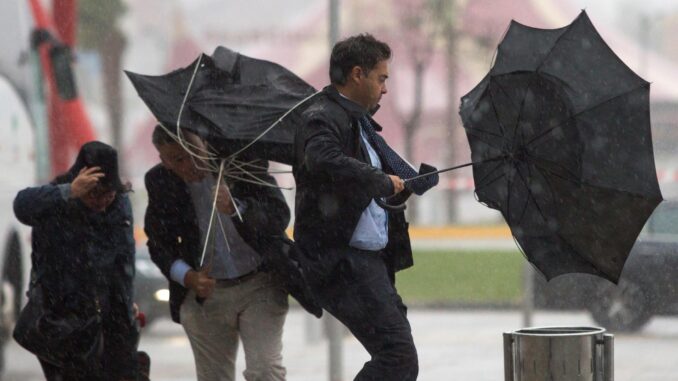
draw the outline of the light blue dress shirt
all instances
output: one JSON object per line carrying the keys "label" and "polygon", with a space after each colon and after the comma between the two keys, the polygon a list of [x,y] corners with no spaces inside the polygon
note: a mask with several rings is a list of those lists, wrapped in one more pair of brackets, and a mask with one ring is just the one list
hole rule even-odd
{"label": "light blue dress shirt", "polygon": [[[217,217],[213,227],[215,236],[213,257],[208,251],[206,261],[211,259],[212,267],[209,275],[216,279],[233,279],[251,272],[257,269],[262,260],[259,254],[255,251],[241,238],[231,220],[234,215],[229,216],[217,211]],[[203,180],[193,183],[187,183],[195,210],[201,237],[201,242],[204,244],[209,223],[213,200],[212,190],[216,181],[208,175]],[[178,259],[171,265],[170,274],[171,279],[185,286],[183,281],[187,272],[192,269],[184,260]],[[246,206],[238,200],[234,199],[238,209],[242,215]]]}
{"label": "light blue dress shirt", "polygon": [[[351,247],[363,250],[377,251],[385,248],[388,242],[388,219],[387,212],[372,200],[365,210],[363,211],[349,243]],[[382,169],[382,165],[377,153],[370,144],[362,128],[360,128],[361,137],[367,149],[372,166]]]}

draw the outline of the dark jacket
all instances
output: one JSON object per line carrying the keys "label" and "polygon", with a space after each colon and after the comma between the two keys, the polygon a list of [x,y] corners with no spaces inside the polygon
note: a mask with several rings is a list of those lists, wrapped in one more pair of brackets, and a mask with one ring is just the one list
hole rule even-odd
{"label": "dark jacket", "polygon": [[[93,212],[79,200],[68,198],[68,193],[63,193],[59,185],[52,184],[25,189],[19,192],[14,201],[14,211],[19,221],[32,227],[32,264],[31,287],[41,287],[47,307],[55,311],[61,311],[65,314],[83,311],[84,306],[90,306],[95,297],[99,300],[102,311],[105,356],[108,362],[120,361],[112,365],[121,372],[131,371],[136,362],[135,354],[138,337],[132,309],[133,297],[133,279],[135,274],[133,224],[131,206],[127,195],[119,192],[110,206],[102,213]],[[112,340],[123,341],[122,347],[107,344]]]}
{"label": "dark jacket", "polygon": [[125,194],[118,193],[115,199],[105,212],[101,213],[92,212],[78,200],[64,198],[58,186],[52,184],[21,190],[14,201],[14,212],[21,222],[32,227],[32,246],[33,282],[42,285],[48,295],[48,299],[56,301],[74,293],[86,294],[96,292],[114,295],[114,300],[122,302],[132,318],[132,310],[134,267],[134,253],[133,220],[130,202]]}
{"label": "dark jacket", "polygon": [[[148,247],[152,259],[169,281],[170,285],[170,308],[173,320],[180,323],[180,307],[187,293],[187,289],[170,279],[170,269],[175,260],[182,259],[193,268],[198,270],[202,246],[199,226],[189,189],[183,180],[161,165],[157,165],[146,173],[145,180],[149,201],[145,217],[145,230],[148,237]],[[283,248],[285,233],[290,217],[289,209],[279,189],[241,181],[227,180],[232,197],[246,204],[242,223],[237,216],[232,218],[235,227],[245,242],[261,255],[265,264],[269,257],[281,254]],[[259,179],[275,185],[275,181],[270,175],[258,174]],[[266,162],[257,164],[265,166]]]}
{"label": "dark jacket", "polygon": [[[365,109],[340,95],[333,86],[327,86],[303,114],[304,123],[295,136],[296,158],[293,170],[297,187],[294,239],[306,254],[322,256],[328,250],[347,247],[361,215],[372,199],[393,195],[393,185],[386,173],[393,173],[382,158],[383,171],[372,166],[359,132],[359,119],[367,113]],[[392,271],[397,271],[413,264],[406,219],[403,212],[389,214],[389,240],[384,252],[386,261]],[[380,131],[381,127],[373,120],[375,130]],[[404,193],[398,197],[401,201],[409,195]]]}

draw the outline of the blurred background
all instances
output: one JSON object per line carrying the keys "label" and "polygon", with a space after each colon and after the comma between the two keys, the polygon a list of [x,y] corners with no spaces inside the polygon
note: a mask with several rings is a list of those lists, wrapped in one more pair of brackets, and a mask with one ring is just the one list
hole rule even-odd
{"label": "blurred background", "polygon": [[[6,379],[34,380],[29,356],[9,341],[10,326],[22,301],[30,267],[28,231],[12,218],[10,203],[19,188],[47,182],[70,165],[81,143],[97,138],[118,148],[123,177],[132,182],[136,221],[140,229],[147,200],[142,175],[159,161],[150,139],[155,122],[122,71],[159,75],[191,64],[201,52],[210,54],[219,44],[252,57],[278,62],[318,89],[328,84],[328,58],[334,40],[366,31],[389,43],[394,51],[388,88],[375,119],[383,126],[385,139],[416,167],[422,161],[441,168],[470,162],[469,146],[458,115],[460,97],[470,91],[491,68],[496,49],[512,19],[537,28],[558,28],[569,24],[584,8],[606,42],[630,68],[651,83],[652,130],[658,179],[665,199],[678,197],[678,10],[678,2],[670,0],[364,0],[44,0],[0,0],[0,163],[3,173],[0,186],[0,241],[2,272],[2,338],[16,362],[5,361]],[[639,334],[651,337],[647,348],[678,343],[678,303],[673,274],[667,272],[678,259],[677,218],[669,209],[657,229],[647,226],[642,236],[650,241],[659,239],[663,244],[648,251],[659,274],[638,276],[667,279],[660,291],[634,278],[625,270],[623,289],[587,276],[563,276],[547,284],[524,261],[499,213],[476,202],[470,168],[442,174],[439,186],[407,204],[416,266],[398,275],[398,289],[414,311],[413,324],[422,333],[432,325],[438,327],[437,353],[473,346],[468,336],[484,318],[488,349],[477,352],[488,364],[483,370],[466,366],[461,359],[439,373],[431,372],[441,360],[422,340],[422,379],[452,379],[444,374],[469,371],[467,379],[499,379],[501,375],[500,332],[536,322],[602,324],[624,333],[637,346]],[[325,326],[294,310],[286,337],[295,352],[288,352],[290,379],[325,379],[331,354],[319,359],[316,369],[293,357],[309,356],[301,349],[324,345]],[[192,363],[187,343],[161,313],[149,313],[157,322],[150,325],[147,343],[162,356],[172,357],[166,346],[181,348],[183,359],[157,379],[191,379]],[[166,309],[166,294],[156,270],[145,255],[140,233],[139,294],[148,295],[147,310]],[[678,366],[652,358],[633,367],[634,352],[619,346],[630,362],[618,379],[635,380],[674,379]],[[348,369],[335,379],[350,379],[351,369],[359,369],[364,358],[352,352],[339,367]],[[611,307],[595,315],[593,297],[605,299]],[[277,176],[283,186],[295,186],[291,175]],[[613,310],[611,299],[629,310],[627,316]],[[293,209],[294,191],[285,191]],[[356,346],[347,336],[345,345]],[[448,355],[462,359],[456,351]]]}

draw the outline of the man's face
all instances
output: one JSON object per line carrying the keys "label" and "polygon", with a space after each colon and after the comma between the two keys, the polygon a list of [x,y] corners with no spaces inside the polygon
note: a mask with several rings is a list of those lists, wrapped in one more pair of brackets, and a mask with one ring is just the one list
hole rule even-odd
{"label": "man's face", "polygon": [[368,110],[372,110],[377,107],[383,94],[387,94],[386,81],[389,75],[388,68],[388,60],[382,60],[366,74],[366,72],[362,72],[361,80],[359,85],[360,101]]}
{"label": "man's face", "polygon": [[157,147],[162,164],[165,167],[181,178],[184,182],[195,182],[200,180],[205,176],[205,172],[197,167],[194,162],[189,153],[184,150],[178,143],[167,143]]}

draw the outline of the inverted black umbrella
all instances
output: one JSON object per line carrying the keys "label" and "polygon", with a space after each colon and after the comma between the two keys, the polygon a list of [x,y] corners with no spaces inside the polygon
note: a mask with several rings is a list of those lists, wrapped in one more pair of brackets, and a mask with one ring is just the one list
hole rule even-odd
{"label": "inverted black umbrella", "polygon": [[282,66],[268,61],[251,58],[219,46],[211,57],[203,54],[187,67],[159,76],[142,75],[126,71],[136,90],[158,121],[173,131],[178,127],[194,132],[208,141],[222,158],[236,154],[246,149],[251,156],[288,164],[293,164],[294,127],[298,124],[300,114],[304,109],[304,101],[316,93],[315,89]]}
{"label": "inverted black umbrella", "polygon": [[[317,91],[290,71],[273,62],[248,57],[223,47],[218,47],[211,57],[201,54],[190,66],[159,76],[143,75],[125,71],[140,96],[160,123],[171,131],[185,129],[196,133],[210,143],[219,158],[228,159],[240,156],[274,161],[294,165],[294,140],[295,130],[302,122],[301,115]],[[226,169],[227,173],[237,172],[244,174],[265,170],[265,168],[254,168],[250,165],[229,162],[231,167]],[[409,179],[411,187],[420,195],[432,185],[415,186],[414,179]],[[418,173],[432,172],[436,168],[423,164]],[[384,208],[401,210],[405,205],[390,206],[381,202]],[[426,183],[437,183],[437,179]],[[416,170],[412,169],[412,173],[417,174]]]}
{"label": "inverted black umbrella", "polygon": [[472,152],[475,191],[480,202],[500,211],[507,222],[515,239],[530,261],[549,279],[565,273],[591,273],[617,283],[630,250],[647,219],[662,199],[656,176],[650,128],[649,93],[650,85],[625,65],[606,44],[591,23],[584,11],[571,24],[560,29],[548,30],[532,28],[513,21],[499,46],[495,62],[488,75],[470,92],[462,98],[460,113]]}
{"label": "inverted black umbrella", "polygon": [[[270,186],[276,186],[258,178],[257,173],[270,172],[267,164],[251,164],[267,160],[293,165],[295,129],[300,121],[300,116],[307,105],[306,101],[316,94],[316,90],[292,73],[278,64],[245,56],[223,47],[218,47],[211,57],[201,54],[190,66],[159,76],[150,76],[125,71],[138,93],[160,124],[176,135],[178,140],[194,155],[204,159],[203,164],[210,166],[206,161],[220,160],[220,166],[208,168],[219,172],[219,179],[224,174],[228,177]],[[306,292],[303,283],[303,272],[293,257],[294,250],[285,242],[286,249],[283,257],[265,258],[271,270],[279,274],[293,296],[307,309],[318,316],[322,313]],[[211,258],[205,254],[213,247],[214,232],[221,223],[213,205],[200,265],[210,266]],[[212,151],[205,153],[190,147],[180,138],[183,129],[196,133],[208,142]]]}

